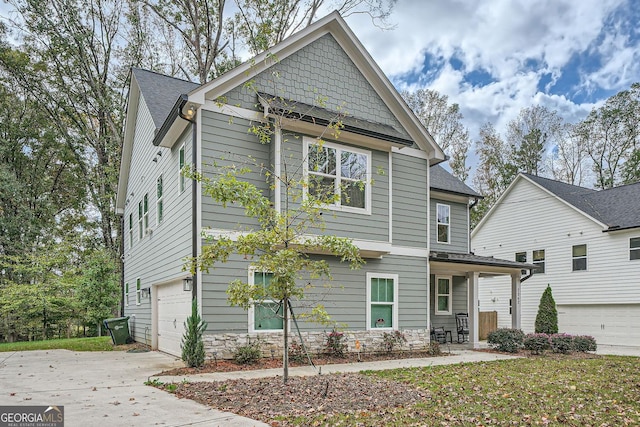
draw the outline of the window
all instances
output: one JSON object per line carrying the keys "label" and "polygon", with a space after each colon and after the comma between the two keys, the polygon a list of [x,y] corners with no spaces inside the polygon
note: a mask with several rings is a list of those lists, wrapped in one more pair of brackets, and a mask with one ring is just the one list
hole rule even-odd
{"label": "window", "polygon": [[436,205],[437,211],[437,243],[450,243],[450,205],[438,204]]}
{"label": "window", "polygon": [[148,194],[145,194],[143,200],[143,215],[144,231],[148,230],[149,224],[149,209],[148,198]]}
{"label": "window", "polygon": [[539,268],[534,272],[539,274],[541,273],[545,273],[545,250],[534,250],[533,253],[533,264],[537,266]]}
{"label": "window", "polygon": [[[269,331],[279,331],[283,330],[283,308],[278,302],[271,300],[264,300],[262,303],[253,305],[249,311],[249,326],[250,332]],[[249,276],[249,284],[266,288],[268,287],[273,276],[271,273],[260,272],[250,269]]]}
{"label": "window", "polygon": [[163,178],[161,174],[157,179],[157,203],[156,201],[157,207],[157,224],[161,224],[163,217]]}
{"label": "window", "polygon": [[143,203],[141,200],[138,205],[138,224],[139,236],[139,240],[143,240],[142,239],[144,235],[143,222]]}
{"label": "window", "polygon": [[448,276],[436,276],[435,301],[436,301],[435,314],[438,315],[452,315],[452,277]]}
{"label": "window", "polygon": [[132,248],[133,244],[133,213],[130,213],[129,216],[129,247]]}
{"label": "window", "polygon": [[640,259],[640,237],[635,237],[637,238],[630,238],[630,260],[635,260]]}
{"label": "window", "polygon": [[527,253],[525,252],[519,252],[515,253],[515,261],[518,262],[526,263],[527,261]]}
{"label": "window", "polygon": [[185,165],[185,149],[183,144],[180,148],[179,153],[179,192],[181,193],[184,191],[185,187],[185,178],[183,175],[183,173]]}
{"label": "window", "polygon": [[306,162],[305,166],[308,182],[307,194],[314,196],[320,199],[331,200],[330,205],[348,211],[370,213],[370,186],[367,181],[371,171],[371,157],[370,152],[326,142],[319,144],[311,140],[307,140],[304,145]]}
{"label": "window", "polygon": [[587,270],[587,247],[585,243],[581,245],[574,245],[572,248],[572,271],[580,271]]}
{"label": "window", "polygon": [[378,329],[382,328],[391,329],[398,329],[398,275],[392,274],[366,273],[367,283],[367,329]]}
{"label": "window", "polygon": [[129,284],[127,283],[125,283],[124,298],[124,302],[125,306],[128,306],[129,304]]}
{"label": "window", "polygon": [[140,305],[141,303],[141,282],[139,277],[137,280],[136,278],[136,305]]}

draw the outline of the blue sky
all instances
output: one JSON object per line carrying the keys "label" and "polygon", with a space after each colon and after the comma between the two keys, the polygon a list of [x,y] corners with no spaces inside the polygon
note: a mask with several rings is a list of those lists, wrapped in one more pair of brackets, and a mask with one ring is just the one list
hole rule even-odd
{"label": "blue sky", "polygon": [[490,120],[503,135],[507,123],[518,115],[521,108],[536,105],[543,105],[557,112],[569,122],[579,121],[610,96],[640,80],[640,2],[633,0],[513,0],[398,0],[391,19],[396,29],[383,31],[371,25],[371,21],[363,15],[351,15],[345,19],[398,90],[428,88],[449,96],[449,100],[459,104],[473,139],[477,137],[479,128]]}

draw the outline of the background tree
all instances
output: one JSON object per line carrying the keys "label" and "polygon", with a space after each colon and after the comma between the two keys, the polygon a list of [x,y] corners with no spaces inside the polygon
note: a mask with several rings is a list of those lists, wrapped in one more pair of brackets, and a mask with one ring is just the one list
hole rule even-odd
{"label": "background tree", "polygon": [[572,124],[565,124],[561,127],[556,140],[556,144],[547,160],[548,164],[547,170],[551,173],[553,179],[574,185],[582,186],[586,181],[589,175],[588,170],[588,165],[587,142],[580,133],[576,131],[576,126]]}
{"label": "background tree", "polygon": [[552,291],[549,284],[541,296],[537,315],[535,321],[535,332],[538,333],[553,334],[558,333],[558,316],[555,302],[552,295]]}
{"label": "background tree", "polygon": [[414,92],[403,91],[401,95],[422,123],[440,146],[450,157],[449,165],[452,171],[453,175],[464,181],[468,178],[468,173],[470,169],[465,165],[470,144],[469,132],[462,124],[463,116],[460,111],[458,104],[448,104],[448,96],[439,94],[436,90],[420,89]]}

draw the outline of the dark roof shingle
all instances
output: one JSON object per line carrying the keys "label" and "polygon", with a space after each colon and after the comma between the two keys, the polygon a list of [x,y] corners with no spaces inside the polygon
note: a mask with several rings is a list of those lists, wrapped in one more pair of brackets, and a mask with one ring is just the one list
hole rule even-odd
{"label": "dark roof shingle", "polygon": [[462,181],[454,176],[439,165],[430,166],[430,188],[433,190],[439,190],[444,192],[480,198],[481,195],[469,187]]}

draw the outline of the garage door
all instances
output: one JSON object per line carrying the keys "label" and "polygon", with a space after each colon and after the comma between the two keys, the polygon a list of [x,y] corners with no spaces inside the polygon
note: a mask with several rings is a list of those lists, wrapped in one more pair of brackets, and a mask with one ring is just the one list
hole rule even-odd
{"label": "garage door", "polygon": [[184,325],[187,318],[191,313],[191,292],[183,291],[182,280],[173,284],[159,286],[156,291],[157,299],[158,350],[180,357],[181,357],[181,342],[185,330]]}
{"label": "garage door", "polygon": [[598,344],[640,346],[640,304],[626,304],[610,305],[558,305],[558,324],[560,332],[578,335],[592,335]]}

